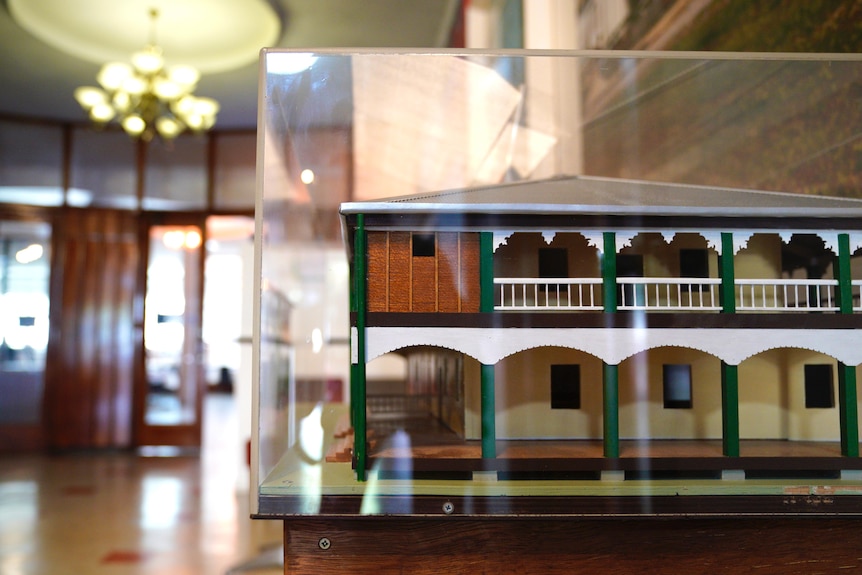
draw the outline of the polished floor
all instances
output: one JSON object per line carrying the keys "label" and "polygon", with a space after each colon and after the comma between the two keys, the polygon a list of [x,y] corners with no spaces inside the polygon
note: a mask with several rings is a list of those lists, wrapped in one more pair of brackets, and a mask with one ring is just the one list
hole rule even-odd
{"label": "polished floor", "polygon": [[[281,523],[248,519],[248,492],[242,487],[244,474],[234,402],[229,395],[212,395],[207,398],[203,449],[199,455],[166,457],[157,452],[148,456],[126,453],[96,453],[44,456],[24,455],[0,456],[0,575],[59,574],[172,574],[281,573],[277,563],[282,534]],[[262,568],[251,568],[255,563],[264,564]]]}

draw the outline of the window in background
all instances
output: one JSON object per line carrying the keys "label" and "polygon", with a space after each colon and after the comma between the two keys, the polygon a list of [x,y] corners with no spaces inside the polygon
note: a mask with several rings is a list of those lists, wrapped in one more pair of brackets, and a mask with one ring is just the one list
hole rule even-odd
{"label": "window in background", "polygon": [[241,133],[213,134],[215,155],[214,162],[215,167],[214,182],[214,207],[218,210],[253,210],[255,202],[256,168],[256,133]]}
{"label": "window in background", "polygon": [[170,211],[201,210],[206,208],[207,200],[207,138],[200,136],[189,135],[179,137],[168,143],[155,139],[148,144],[144,185],[143,209],[157,211]]}
{"label": "window in background", "polygon": [[62,177],[62,158],[63,136],[61,127],[10,121],[0,121],[0,203],[7,203],[49,206],[63,205]]}
{"label": "window in background", "polygon": [[71,149],[70,188],[68,200],[69,205],[81,207],[93,206],[124,209],[137,209],[136,180],[136,143],[121,131],[96,130],[91,128],[74,129]]}
{"label": "window in background", "polygon": [[0,425],[38,424],[41,420],[41,408],[44,385],[45,360],[49,330],[50,225],[41,222],[0,220]]}

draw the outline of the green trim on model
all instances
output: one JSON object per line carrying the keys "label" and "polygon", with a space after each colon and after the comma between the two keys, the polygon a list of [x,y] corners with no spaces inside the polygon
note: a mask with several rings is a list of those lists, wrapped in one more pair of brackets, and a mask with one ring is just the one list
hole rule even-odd
{"label": "green trim on model", "polygon": [[[859,442],[856,368],[838,362],[838,380],[839,412],[842,455],[850,457],[859,457]],[[851,265],[850,260],[851,256],[849,234],[841,233],[837,237],[838,249],[838,255],[835,262],[835,275],[838,282],[838,301],[840,314],[853,314]]]}
{"label": "green trim on model", "polygon": [[738,366],[721,362],[721,369],[722,428],[722,437],[723,455],[731,457],[738,457],[740,453],[738,376]]}
{"label": "green trim on model", "polygon": [[604,456],[608,458],[618,458],[620,454],[619,439],[619,366],[603,363],[603,440]]}
{"label": "green trim on model", "polygon": [[[480,368],[481,402],[481,449],[483,458],[496,458],[496,416],[495,393],[495,366],[482,364]],[[480,281],[480,313],[494,313],[494,278],[493,255],[494,249],[492,232],[480,232],[479,239],[479,245],[480,257],[479,261]]]}
{"label": "green trim on model", "polygon": [[480,232],[479,239],[479,244],[480,258],[479,262],[480,280],[480,306],[479,311],[485,313],[494,311],[494,297],[493,234],[492,232]]}
{"label": "green trim on model", "polygon": [[353,383],[353,393],[351,402],[355,405],[354,412],[354,457],[357,479],[364,482],[366,478],[367,454],[366,403],[366,344],[365,337],[367,305],[367,242],[364,221],[364,214],[356,214],[357,222],[354,240],[354,258],[355,280],[354,284],[356,307],[356,338],[357,362],[355,370],[356,379]]}
{"label": "green trim on model", "polygon": [[[740,455],[738,365],[730,365],[722,361],[721,366],[722,435],[722,449],[725,456],[736,457]],[[736,303],[733,235],[729,232],[721,232],[721,255],[719,259],[719,272],[721,280],[719,295],[722,308],[721,313],[730,314],[736,313]]]}
{"label": "green trim on model", "polygon": [[614,232],[603,232],[603,249],[601,263],[601,271],[603,282],[603,307],[605,313],[615,313],[617,310],[617,297],[616,240]]}
{"label": "green trim on model", "polygon": [[483,364],[481,366],[481,445],[483,458],[496,458],[496,417],[495,394],[495,366]]}
{"label": "green trim on model", "polygon": [[719,272],[721,280],[719,295],[722,307],[722,313],[736,313],[736,307],[734,256],[734,246],[732,233],[726,232],[721,232],[721,255],[719,258]]}
{"label": "green trim on model", "polygon": [[857,385],[856,368],[838,362],[838,379],[839,413],[841,433],[841,454],[848,457],[859,457],[859,442],[857,396]]}

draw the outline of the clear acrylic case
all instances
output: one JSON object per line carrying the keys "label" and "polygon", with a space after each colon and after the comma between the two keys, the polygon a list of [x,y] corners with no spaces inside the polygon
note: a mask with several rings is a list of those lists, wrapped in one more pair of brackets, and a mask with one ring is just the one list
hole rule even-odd
{"label": "clear acrylic case", "polygon": [[857,378],[862,346],[862,222],[862,56],[850,55],[609,52],[334,51],[304,52],[269,50],[261,58],[258,140],[256,359],[252,460],[252,509],[255,516],[338,515],[421,515],[534,516],[791,513],[854,514],[862,511]]}

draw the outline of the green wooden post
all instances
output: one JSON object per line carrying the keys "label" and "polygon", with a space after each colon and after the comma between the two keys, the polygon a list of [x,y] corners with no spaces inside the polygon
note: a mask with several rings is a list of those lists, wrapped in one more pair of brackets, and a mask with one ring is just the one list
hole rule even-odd
{"label": "green wooden post", "polygon": [[857,400],[857,385],[856,368],[839,362],[838,366],[839,402],[839,411],[841,434],[841,447],[842,455],[850,457],[859,457],[859,442]]}
{"label": "green wooden post", "polygon": [[721,361],[721,388],[722,412],[723,454],[730,457],[738,457],[740,454],[738,380],[738,366],[728,364]]}
{"label": "green wooden post", "polygon": [[354,301],[356,309],[356,337],[357,363],[352,366],[351,373],[353,379],[351,401],[353,415],[354,441],[354,457],[357,479],[361,481],[366,481],[367,451],[366,405],[366,321],[367,299],[367,241],[364,223],[364,214],[357,214],[354,241]]}
{"label": "green wooden post", "polygon": [[619,437],[619,409],[618,378],[619,366],[603,363],[603,438],[604,456],[610,458],[618,458],[620,454]]}
{"label": "green wooden post", "polygon": [[496,457],[495,378],[495,365],[481,364],[481,449],[483,458],[492,459]]}
{"label": "green wooden post", "polygon": [[[603,363],[603,435],[604,457],[619,458],[619,366]],[[603,232],[603,249],[601,263],[601,270],[603,282],[603,305],[604,313],[617,313],[617,304],[616,238],[614,232]]]}
{"label": "green wooden post", "polygon": [[617,309],[617,284],[616,253],[616,241],[614,232],[604,232],[603,237],[603,249],[601,263],[601,270],[603,282],[603,308],[605,313],[616,313]]}
{"label": "green wooden post", "polygon": [[[721,361],[722,433],[723,455],[733,457],[738,457],[740,453],[738,367]],[[734,266],[734,249],[732,233],[725,232],[721,233],[721,243],[720,270],[721,282],[719,295],[723,313],[730,314],[736,313],[735,273]]]}
{"label": "green wooden post", "polygon": [[[481,364],[480,377],[481,393],[481,446],[483,458],[496,458],[496,418],[495,395],[495,365]],[[479,244],[480,252],[480,313],[494,313],[494,294],[493,245],[493,232],[480,232]]]}
{"label": "green wooden post", "polygon": [[734,258],[734,249],[732,233],[724,232],[721,235],[721,246],[722,254],[719,259],[720,268],[719,270],[721,281],[719,294],[722,308],[722,313],[736,313],[736,307],[735,281]]}
{"label": "green wooden post", "polygon": [[[859,441],[857,395],[856,384],[857,380],[855,367],[838,362],[839,410],[842,455],[850,457],[859,457]],[[840,314],[853,314],[849,235],[841,232],[838,236],[838,256],[835,263],[835,275],[838,282],[838,290],[837,297]]]}

